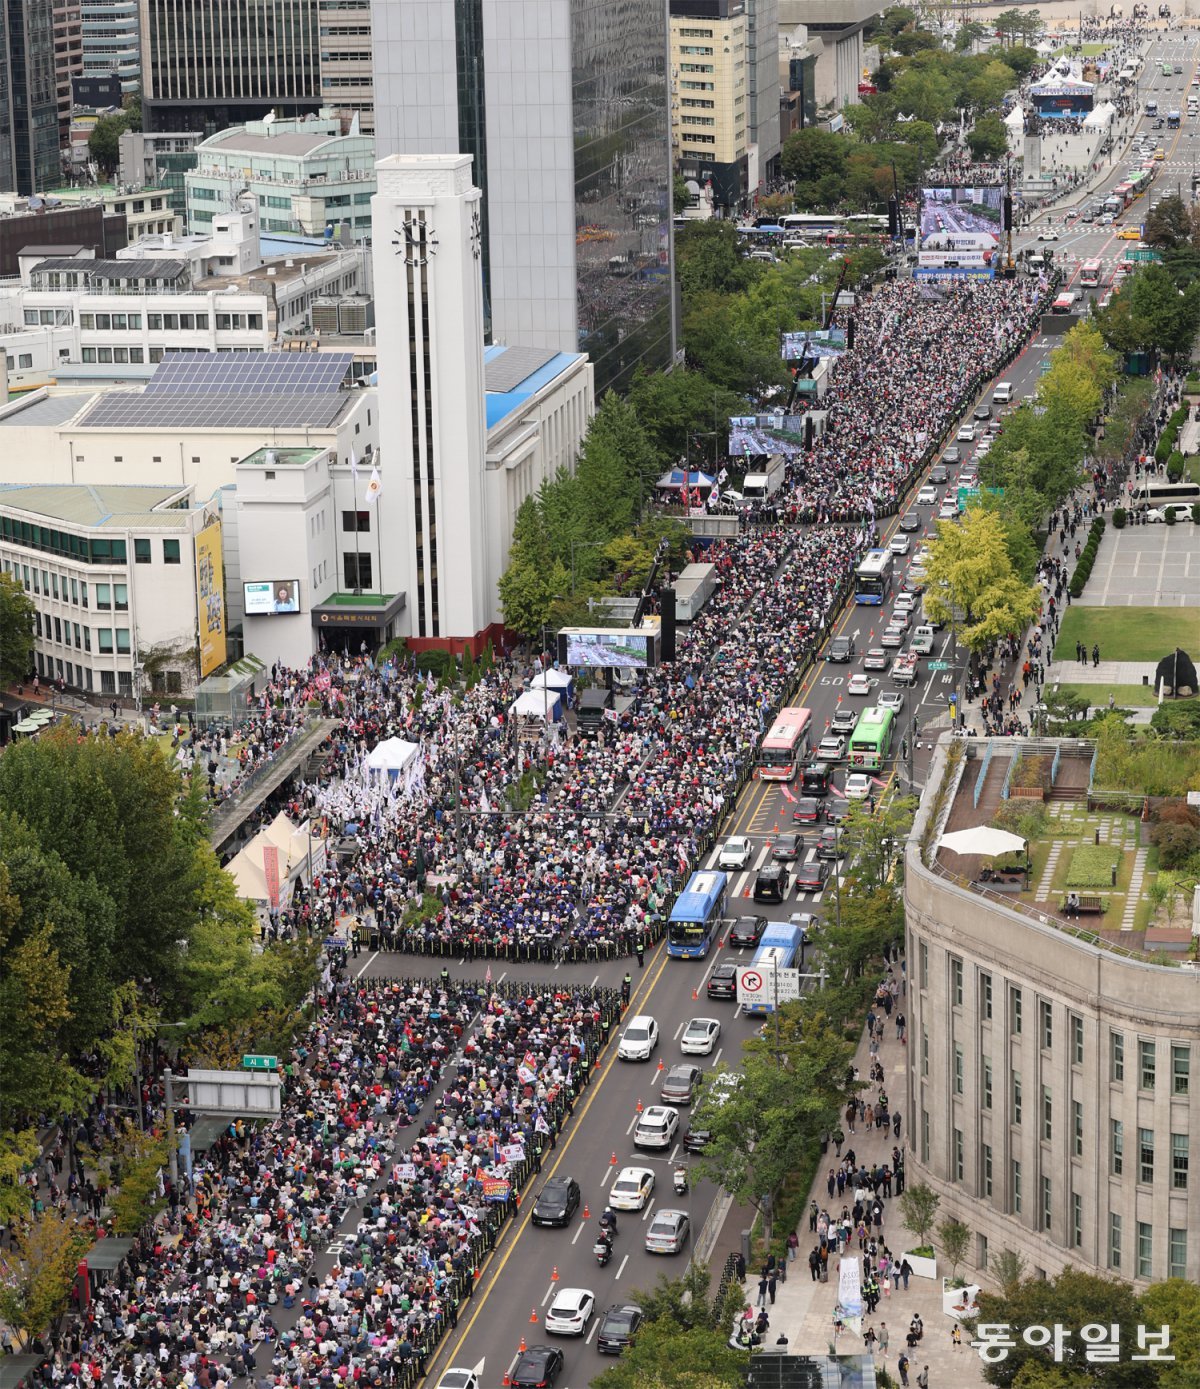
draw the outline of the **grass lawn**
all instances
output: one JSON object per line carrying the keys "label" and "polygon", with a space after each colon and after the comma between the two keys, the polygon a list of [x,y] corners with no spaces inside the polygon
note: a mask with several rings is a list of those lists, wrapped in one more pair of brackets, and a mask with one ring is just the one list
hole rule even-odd
{"label": "grass lawn", "polygon": [[1106,845],[1083,844],[1073,849],[1065,882],[1066,888],[1086,888],[1111,887],[1112,869],[1118,862],[1120,855],[1119,851]]}
{"label": "grass lawn", "polygon": [[1091,706],[1105,709],[1110,691],[1114,695],[1117,708],[1143,708],[1156,707],[1158,702],[1155,691],[1152,687],[1118,684],[1113,685],[1065,683],[1057,688],[1063,694],[1075,695],[1087,700]]}
{"label": "grass lawn", "polygon": [[1200,608],[1088,607],[1074,605],[1065,613],[1055,651],[1055,659],[1070,662],[1074,657],[1076,642],[1082,641],[1090,653],[1094,644],[1099,646],[1101,660],[1156,662],[1178,646],[1192,654],[1200,644]]}
{"label": "grass lawn", "polygon": [[1200,454],[1185,456],[1184,477],[1185,480],[1195,483],[1200,483]]}
{"label": "grass lawn", "polygon": [[1081,48],[1078,44],[1069,44],[1058,50],[1054,57],[1065,56],[1079,56],[1090,57],[1103,55],[1107,50],[1108,45],[1096,42],[1084,43]]}

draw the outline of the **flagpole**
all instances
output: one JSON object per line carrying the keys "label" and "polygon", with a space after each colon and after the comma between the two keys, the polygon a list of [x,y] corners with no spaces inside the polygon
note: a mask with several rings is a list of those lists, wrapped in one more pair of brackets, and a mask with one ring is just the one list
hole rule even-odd
{"label": "flagpole", "polygon": [[355,594],[361,593],[359,546],[359,515],[357,503],[357,466],[352,447],[352,461],[351,466],[352,488],[352,499],[354,511],[355,555],[356,560],[355,573],[355,586],[353,590]]}

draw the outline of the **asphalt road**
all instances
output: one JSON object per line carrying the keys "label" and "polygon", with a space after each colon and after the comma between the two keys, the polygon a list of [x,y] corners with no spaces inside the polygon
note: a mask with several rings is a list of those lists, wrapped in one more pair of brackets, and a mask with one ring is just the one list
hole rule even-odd
{"label": "asphalt road", "polygon": [[[582,1389],[611,1362],[595,1350],[595,1328],[606,1306],[626,1299],[634,1288],[652,1286],[660,1273],[678,1277],[688,1258],[646,1254],[643,1243],[651,1212],[666,1206],[687,1210],[695,1236],[701,1229],[718,1195],[708,1183],[694,1182],[686,1198],[675,1198],[670,1181],[677,1150],[662,1155],[637,1151],[631,1141],[638,1106],[655,1102],[660,1074],[656,1060],[647,1065],[618,1062],[613,1044],[602,1058],[590,1088],[534,1189],[549,1175],[572,1175],[580,1182],[591,1216],[559,1231],[531,1227],[531,1198],[483,1268],[475,1297],[462,1308],[457,1329],[432,1362],[426,1384],[432,1389],[448,1366],[483,1366],[482,1389],[498,1389],[523,1337],[528,1345],[552,1340],[542,1333],[543,1314],[557,1287],[581,1286],[594,1292],[598,1314],[584,1339],[559,1339],[566,1361],[556,1389]],[[714,1016],[723,1022],[718,1052],[696,1060],[708,1070],[720,1062],[736,1066],[740,1045],[756,1028],[732,1002],[707,1001],[703,987],[709,973],[732,952],[715,947],[706,961],[668,960],[661,945],[639,970],[632,964],[635,991],[630,1011],[655,1015],[662,1035],[658,1055],[666,1067],[682,1058],[677,1038],[692,1016]],[[722,831],[750,836],[755,850],[749,867],[731,875],[731,913],[755,912],[784,920],[796,909],[823,914],[836,910],[834,881],[822,893],[777,905],[753,904],[749,897],[757,868],[769,858],[775,834],[791,828],[791,805],[778,782],[750,782]],[[929,756],[928,740],[949,725],[948,696],[962,672],[948,633],[941,633],[932,657],[922,662],[918,685],[906,691],[899,727],[917,727],[913,765],[915,785],[920,788]],[[792,703],[812,709],[814,733],[819,736],[846,696],[848,677],[862,669],[862,655],[883,630],[891,603],[881,608],[850,605],[828,635],[856,634],[858,654],[853,663],[834,665],[818,660]],[[607,1268],[600,1269],[590,1249],[608,1184],[623,1165],[648,1165],[658,1174],[653,1204],[645,1216],[622,1212],[614,1256]],[[1182,107],[1195,65],[1197,47],[1174,38],[1153,47],[1142,76],[1141,101],[1153,93],[1162,105],[1172,94]],[[1038,333],[1002,378],[1013,383],[1017,402],[1034,393],[1042,360],[1058,340]],[[1126,245],[1108,229],[1080,225],[1068,229],[1059,247],[1080,261]],[[616,986],[629,962],[615,961],[594,966],[512,966],[510,977],[545,977],[561,970]],[[897,556],[897,584],[922,539],[933,533],[937,504],[916,504],[917,482],[911,495],[922,520],[908,556]],[[1171,132],[1165,171],[1178,167],[1181,147],[1190,159],[1189,132]],[[379,957],[357,966],[369,972],[411,970],[411,960]],[[897,774],[904,788],[908,769],[899,764],[899,737],[881,781]],[[1158,66],[1163,61],[1184,63],[1184,75],[1164,80]],[[938,498],[955,491],[957,468],[951,468],[948,482],[938,487]],[[974,458],[976,444],[962,444],[963,464]],[[898,517],[890,519],[882,543],[897,533]],[[872,692],[895,687],[884,674]],[[1119,183],[1128,160],[1105,183]],[[1033,242],[1037,223],[1017,244]],[[749,951],[731,953],[749,963]],[[705,866],[715,865],[716,848]],[[1163,190],[1162,175],[1152,187]]]}

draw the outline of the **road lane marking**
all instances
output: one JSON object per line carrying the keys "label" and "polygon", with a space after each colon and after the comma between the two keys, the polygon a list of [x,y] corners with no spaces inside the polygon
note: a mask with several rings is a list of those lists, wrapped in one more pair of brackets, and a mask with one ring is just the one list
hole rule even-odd
{"label": "road lane marking", "polygon": [[606,1185],[609,1179],[616,1170],[615,1166],[611,1163],[606,1167],[605,1172],[600,1184],[602,1187]]}
{"label": "road lane marking", "polygon": [[548,1303],[554,1292],[554,1284],[552,1281],[548,1287],[546,1292],[542,1300],[541,1305],[544,1308]]}
{"label": "road lane marking", "polygon": [[649,1216],[657,1198],[651,1197],[646,1206],[643,1208],[642,1217],[643,1224]]}
{"label": "road lane marking", "polygon": [[625,1132],[627,1137],[629,1136],[637,1123],[638,1116],[636,1110]]}
{"label": "road lane marking", "polygon": [[686,1025],[686,1020],[681,1020],[681,1021],[673,1036],[673,1041],[678,1041],[680,1036]]}
{"label": "road lane marking", "polygon": [[355,977],[360,978],[365,971],[374,961],[378,957],[379,951],[375,951],[364,964],[357,973]]}
{"label": "road lane marking", "polygon": [[585,1222],[581,1220],[576,1231],[576,1232],[571,1241],[572,1246],[574,1246],[587,1227]]}
{"label": "road lane marking", "polygon": [[592,1338],[596,1333],[599,1324],[598,1320],[593,1317],[591,1327],[585,1339],[585,1344],[591,1344]]}
{"label": "road lane marking", "polygon": [[623,1258],[615,1276],[615,1279],[619,1279],[621,1276],[628,1262],[630,1255],[627,1253]]}
{"label": "road lane marking", "polygon": [[724,1048],[718,1048],[716,1053],[712,1060],[711,1065],[713,1069],[715,1069],[720,1059],[723,1049]]}

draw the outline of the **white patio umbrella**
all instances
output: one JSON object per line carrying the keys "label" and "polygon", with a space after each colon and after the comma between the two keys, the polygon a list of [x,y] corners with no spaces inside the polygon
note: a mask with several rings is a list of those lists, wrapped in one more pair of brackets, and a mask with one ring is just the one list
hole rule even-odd
{"label": "white patio umbrella", "polygon": [[1019,836],[1009,832],[987,826],[978,826],[943,835],[939,842],[938,848],[945,848],[956,854],[995,857],[1026,848],[1026,841]]}

